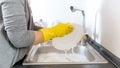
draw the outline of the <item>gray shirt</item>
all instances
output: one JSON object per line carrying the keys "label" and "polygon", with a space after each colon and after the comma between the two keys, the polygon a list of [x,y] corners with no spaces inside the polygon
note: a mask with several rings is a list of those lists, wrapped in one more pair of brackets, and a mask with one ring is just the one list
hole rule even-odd
{"label": "gray shirt", "polygon": [[[27,0],[0,0],[0,26],[1,24],[0,31],[1,29],[0,34],[0,68],[9,68],[16,62],[23,58],[27,52],[28,47],[32,45],[34,41],[35,37],[33,30],[36,30],[40,28],[34,25],[33,20],[31,14],[31,13]],[[3,33],[2,31],[3,29]]]}

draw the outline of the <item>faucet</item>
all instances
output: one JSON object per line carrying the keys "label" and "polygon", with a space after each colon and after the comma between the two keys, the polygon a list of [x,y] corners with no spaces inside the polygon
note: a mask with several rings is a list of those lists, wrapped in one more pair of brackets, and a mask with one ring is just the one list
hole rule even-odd
{"label": "faucet", "polygon": [[83,29],[84,33],[86,33],[85,24],[86,24],[85,21],[85,11],[83,10],[78,9],[73,6],[70,6],[70,9],[72,12],[81,11],[83,16]]}
{"label": "faucet", "polygon": [[86,42],[85,42],[87,38],[87,36],[85,35],[87,35],[85,27],[86,22],[85,21],[85,11],[83,10],[78,9],[73,6],[70,6],[71,13],[72,12],[81,11],[83,18],[83,28],[84,34],[82,34],[82,36],[79,42],[77,43],[80,43],[85,46],[86,44]]}

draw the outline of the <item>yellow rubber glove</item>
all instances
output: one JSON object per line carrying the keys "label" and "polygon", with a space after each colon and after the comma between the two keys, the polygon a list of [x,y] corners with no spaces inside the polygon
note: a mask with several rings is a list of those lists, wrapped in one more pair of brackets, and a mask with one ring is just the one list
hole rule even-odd
{"label": "yellow rubber glove", "polygon": [[44,42],[45,42],[53,38],[58,37],[63,37],[63,36],[68,34],[72,32],[74,28],[70,23],[60,23],[55,26],[51,28],[44,28],[39,30],[43,33],[44,38]]}

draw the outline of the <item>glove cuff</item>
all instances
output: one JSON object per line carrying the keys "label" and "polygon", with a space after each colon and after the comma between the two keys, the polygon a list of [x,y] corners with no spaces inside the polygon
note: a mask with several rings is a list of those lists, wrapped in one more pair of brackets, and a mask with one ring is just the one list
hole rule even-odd
{"label": "glove cuff", "polygon": [[51,33],[51,28],[44,28],[39,30],[43,33],[44,38],[44,42],[45,42],[53,38],[54,36],[52,32]]}

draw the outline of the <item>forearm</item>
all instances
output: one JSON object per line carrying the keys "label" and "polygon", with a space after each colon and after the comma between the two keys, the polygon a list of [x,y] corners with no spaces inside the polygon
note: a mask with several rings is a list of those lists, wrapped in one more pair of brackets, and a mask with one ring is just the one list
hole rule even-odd
{"label": "forearm", "polygon": [[34,45],[44,42],[44,38],[42,32],[40,31],[34,31],[35,37],[35,39],[33,45]]}

